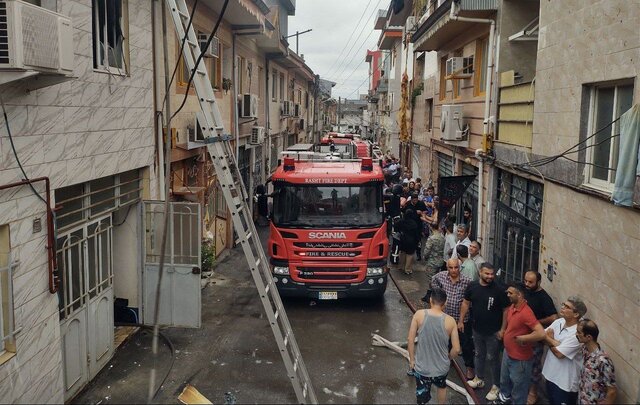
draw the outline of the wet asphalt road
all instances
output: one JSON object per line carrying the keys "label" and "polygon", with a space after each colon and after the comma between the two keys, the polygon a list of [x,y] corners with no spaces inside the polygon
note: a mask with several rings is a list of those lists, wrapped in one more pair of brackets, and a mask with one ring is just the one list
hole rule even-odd
{"label": "wet asphalt road", "polygon": [[[165,343],[157,359],[151,355],[151,335],[146,329],[131,337],[116,353],[113,359],[72,403],[146,403],[149,371],[155,364],[159,379],[168,376],[154,403],[174,403],[185,384],[189,382],[213,403],[295,403],[296,399],[258,297],[241,249],[237,248],[217,264],[215,275],[202,291],[202,329],[166,329],[162,332],[169,338],[175,349],[173,364],[170,349]],[[371,334],[376,333],[392,341],[406,341],[411,314],[391,280],[383,301],[352,300],[336,301],[318,301],[303,299],[284,301],[287,312],[320,403],[415,403],[415,384],[413,378],[406,375],[408,362],[389,349],[371,346]],[[397,275],[402,288],[413,302],[418,303],[426,287],[426,276],[418,262],[413,276]],[[465,400],[457,394],[450,394],[450,403],[461,403]]]}

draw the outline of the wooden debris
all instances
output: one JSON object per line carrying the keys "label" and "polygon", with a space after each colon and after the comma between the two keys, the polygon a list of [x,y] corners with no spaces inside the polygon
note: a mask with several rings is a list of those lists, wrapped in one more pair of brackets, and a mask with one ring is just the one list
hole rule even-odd
{"label": "wooden debris", "polygon": [[181,403],[189,405],[198,404],[213,404],[209,400],[200,393],[193,385],[187,384],[180,395],[179,395],[178,399]]}

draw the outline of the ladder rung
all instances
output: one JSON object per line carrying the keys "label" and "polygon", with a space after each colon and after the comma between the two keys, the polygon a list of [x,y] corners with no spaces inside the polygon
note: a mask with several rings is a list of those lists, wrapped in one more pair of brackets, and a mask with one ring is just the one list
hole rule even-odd
{"label": "ladder rung", "polygon": [[289,340],[289,333],[288,331],[284,338],[283,342],[285,347],[288,346]]}
{"label": "ladder rung", "polygon": [[277,320],[279,316],[279,310],[276,310],[274,314],[274,319]]}
{"label": "ladder rung", "polygon": [[[257,269],[260,265],[261,261],[261,260],[262,259],[257,259],[255,263]],[[269,287],[268,285],[267,288]]]}
{"label": "ladder rung", "polygon": [[187,42],[190,45],[194,47],[199,47],[199,44],[194,42],[194,41],[187,39],[186,43]]}
{"label": "ladder rung", "polygon": [[189,13],[186,13],[178,9],[176,9],[177,13],[182,17],[188,20],[190,17]]}
{"label": "ladder rung", "polygon": [[298,358],[296,358],[294,362],[293,367],[294,372],[297,371],[298,363]]}

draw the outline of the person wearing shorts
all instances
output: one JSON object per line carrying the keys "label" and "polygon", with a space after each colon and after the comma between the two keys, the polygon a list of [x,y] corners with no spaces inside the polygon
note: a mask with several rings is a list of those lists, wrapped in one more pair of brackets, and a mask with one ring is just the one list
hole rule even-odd
{"label": "person wearing shorts", "polygon": [[[446,378],[450,365],[450,359],[460,355],[461,349],[456,322],[454,318],[444,313],[444,309],[447,297],[446,292],[439,288],[434,288],[429,299],[431,305],[430,309],[419,310],[414,314],[408,334],[408,349],[410,366],[416,380],[416,400],[419,405],[428,403],[431,398],[431,384],[435,385],[437,389],[437,403],[446,403]],[[448,349],[451,340],[451,350]]]}

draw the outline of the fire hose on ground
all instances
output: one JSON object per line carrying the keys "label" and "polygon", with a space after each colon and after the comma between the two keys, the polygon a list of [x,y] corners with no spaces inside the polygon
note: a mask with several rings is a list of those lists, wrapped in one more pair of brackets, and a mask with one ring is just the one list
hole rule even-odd
{"label": "fire hose on ground", "polygon": [[[451,389],[465,396],[469,404],[481,404],[474,390],[467,384],[465,376],[461,368],[455,360],[456,359],[451,359],[451,365],[462,382],[463,383],[463,387],[447,379],[446,382]],[[400,346],[400,342],[392,342],[379,336],[374,333],[372,344],[376,346],[385,346],[396,352],[409,360],[408,351]],[[417,310],[415,306],[408,298],[397,282],[392,273],[388,272],[389,276],[393,282],[404,301],[412,312],[414,314]]]}

